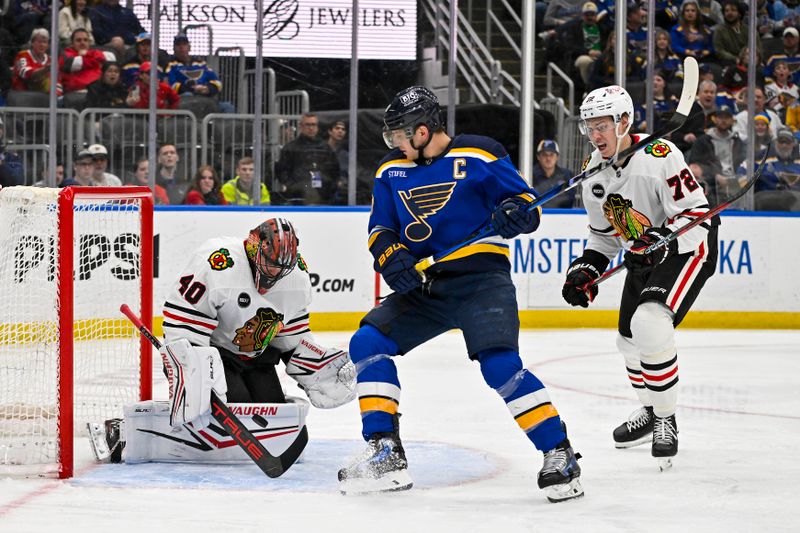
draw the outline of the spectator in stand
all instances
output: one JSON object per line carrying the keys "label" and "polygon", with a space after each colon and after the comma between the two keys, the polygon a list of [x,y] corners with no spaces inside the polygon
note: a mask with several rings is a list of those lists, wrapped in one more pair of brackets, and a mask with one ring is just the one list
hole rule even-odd
{"label": "spectator in stand", "polygon": [[227,202],[221,191],[221,181],[215,170],[210,165],[206,165],[199,168],[195,176],[191,187],[187,193],[184,204],[193,205],[227,205]]}
{"label": "spectator in stand", "polygon": [[[134,85],[137,80],[140,68],[143,63],[150,63],[152,40],[150,33],[144,32],[136,36],[136,44],[123,62],[123,83],[129,88]],[[168,63],[168,57],[165,51],[158,49],[158,59],[159,79],[165,79],[164,71]]]}
{"label": "spectator in stand", "polygon": [[544,16],[544,29],[552,29],[562,25],[579,15],[585,0],[550,0]]}
{"label": "spectator in stand", "polygon": [[340,172],[339,164],[336,155],[325,142],[318,137],[319,126],[317,116],[313,113],[307,113],[302,116],[300,124],[300,133],[297,138],[284,146],[280,154],[280,158],[275,168],[281,196],[286,203],[298,205],[311,205],[328,204],[332,202]]}
{"label": "spectator in stand", "polygon": [[[147,157],[142,157],[137,162],[134,168],[133,176],[129,183],[130,185],[139,186],[145,186],[149,187],[149,161]],[[166,190],[160,185],[157,183],[155,184],[154,199],[156,205],[169,205],[170,203]]]}
{"label": "spectator in stand", "polygon": [[62,182],[61,186],[75,185],[86,186],[93,186],[92,180],[95,166],[92,154],[87,150],[82,150],[77,155],[73,163],[74,169],[74,176],[72,180],[66,179]]}
{"label": "spectator in stand", "polygon": [[156,183],[165,189],[169,199],[170,203],[174,205],[181,204],[185,196],[189,186],[187,179],[183,176],[179,175],[178,168],[178,164],[180,160],[176,146],[171,144],[165,144],[160,147],[158,154],[158,163],[159,167],[156,176]]}
{"label": "spectator in stand", "polygon": [[[236,170],[237,174],[234,178],[226,182],[221,189],[223,195],[227,203],[233,205],[255,205],[253,199],[251,198],[254,175],[254,160],[250,157],[243,157],[237,164]],[[271,203],[271,196],[263,181],[260,185],[260,205],[268,205]]]}
{"label": "spectator in stand", "polygon": [[566,60],[577,72],[584,86],[588,84],[593,62],[601,55],[608,36],[608,32],[605,26],[598,25],[597,20],[598,5],[590,1],[583,4],[580,16],[568,22],[557,29],[557,41],[561,43],[566,57],[558,58],[562,61]]}
{"label": "spectator in stand", "polygon": [[[748,36],[747,25],[744,21],[745,9],[739,0],[725,0],[723,8],[724,23],[720,24],[714,28],[713,39],[714,50],[719,63],[723,65],[732,65],[738,61],[740,51],[748,45]],[[757,50],[761,49],[760,40],[757,35]]]}
{"label": "spectator in stand", "polygon": [[673,51],[684,57],[691,56],[700,61],[709,60],[713,54],[712,32],[701,20],[698,0],[684,0],[681,7],[680,23],[674,26],[670,32]]}
{"label": "spectator in stand", "polygon": [[[593,64],[588,90],[592,90],[597,88],[615,84],[615,62],[614,57],[615,51],[616,33],[611,31],[604,52]],[[629,50],[627,51],[626,72],[626,78],[636,77],[637,78],[641,76],[640,69],[640,64]]]}
{"label": "spectator in stand", "polygon": [[[682,59],[672,51],[670,36],[668,32],[662,29],[656,29],[654,69],[661,71],[662,75],[667,83],[671,82],[676,79],[683,79]],[[646,61],[642,68],[642,73],[643,79],[646,75]]]}
{"label": "spectator in stand", "polygon": [[[533,166],[532,175],[532,186],[538,193],[543,193],[568,180],[573,176],[572,172],[558,165],[559,155],[559,148],[557,142],[549,139],[541,140],[536,151],[537,163]],[[575,187],[565,194],[560,195],[545,203],[546,207],[559,208],[572,208],[575,204]]]}
{"label": "spectator in stand", "polygon": [[[766,113],[769,117],[769,128],[773,137],[777,136],[777,130],[783,125],[777,113],[771,109],[765,108],[766,99],[762,88],[756,87],[754,93],[754,97],[755,109],[751,111],[755,114],[762,113]],[[739,108],[740,110],[735,116],[735,123],[732,129],[742,141],[747,141],[747,135],[748,109],[746,109],[747,101],[747,90],[746,88],[737,93],[737,100],[740,104]]]}
{"label": "spectator in stand", "polygon": [[[664,125],[674,113],[677,107],[678,100],[676,96],[672,94],[665,81],[665,77],[661,71],[655,71],[653,77],[653,103],[654,119],[655,123],[653,129],[657,129]],[[635,105],[634,131],[645,131],[649,128],[645,120],[647,105],[641,106]]]}
{"label": "spectator in stand", "polygon": [[756,114],[754,118],[755,148],[755,153],[758,154],[769,147],[774,138],[770,131],[770,117],[766,113],[762,112]]}
{"label": "spectator in stand", "polygon": [[98,5],[90,10],[89,14],[92,24],[94,36],[98,45],[104,45],[108,43],[115,37],[120,37],[128,45],[134,45],[135,36],[145,31],[134,12],[130,9],[120,6],[120,0],[103,0],[102,4]]}
{"label": "spectator in stand", "polygon": [[785,127],[779,130],[775,145],[771,150],[766,162],[766,167],[761,179],[755,183],[756,194],[762,191],[789,190],[800,192],[800,152],[797,141],[792,131]]}
{"label": "spectator in stand", "polygon": [[774,64],[772,82],[766,85],[765,92],[769,107],[777,112],[785,124],[786,110],[800,98],[800,88],[790,80],[790,72],[787,64],[783,61],[779,60]]}
{"label": "spectator in stand", "polygon": [[77,29],[72,34],[70,47],[66,48],[59,59],[59,64],[64,92],[68,93],[81,91],[85,92],[90,84],[96,81],[101,77],[103,65],[108,58],[102,51],[90,48],[90,35],[86,29]]}
{"label": "spectator in stand", "polygon": [[[30,48],[19,52],[15,58],[11,89],[19,91],[28,91],[48,93],[50,86],[50,57],[47,52],[49,48],[49,32],[43,28],[37,28],[31,33]],[[57,80],[57,93],[60,97],[63,92],[61,86]]]}
{"label": "spectator in stand", "polygon": [[725,104],[718,108],[714,121],[714,126],[696,141],[687,159],[691,170],[697,179],[702,182],[708,200],[714,205],[728,197],[728,190],[731,183],[738,182],[736,175],[736,170],[745,159],[746,145],[732,129],[733,121],[732,109]]}
{"label": "spectator in stand", "polygon": [[705,115],[708,116],[716,112],[717,106],[717,85],[712,81],[706,81],[699,82],[697,101],[700,105]]}
{"label": "spectator in stand", "polygon": [[629,0],[627,6],[627,14],[626,25],[627,23],[626,36],[627,48],[630,55],[636,62],[637,69],[645,63],[647,54],[647,40],[646,17],[646,12],[638,1],[634,0]]}
{"label": "spectator in stand", "polygon": [[[49,171],[49,165],[45,164],[40,170],[39,175],[40,179],[33,183],[33,186],[38,187],[49,187],[47,178]],[[61,187],[64,180],[65,174],[64,164],[57,162],[55,173],[55,187]]]}
{"label": "spectator in stand", "polygon": [[[150,62],[143,62],[140,67],[138,76],[138,80],[130,89],[126,101],[128,107],[139,109],[146,109],[149,107],[150,93],[150,74],[152,70]],[[157,109],[176,109],[180,100],[180,96],[167,84],[161,81],[157,81],[157,86],[156,103]]]}
{"label": "spectator in stand", "polygon": [[347,197],[349,157],[349,152],[345,140],[347,132],[345,121],[336,121],[329,127],[327,144],[336,155],[340,171],[333,203],[335,205],[343,205],[347,204]]}
{"label": "spectator in stand", "polygon": [[92,184],[96,186],[117,187],[122,185],[120,178],[113,174],[106,172],[108,165],[108,150],[101,144],[93,144],[86,149],[92,156],[94,164],[94,169],[92,179]]}
{"label": "spectator in stand", "polygon": [[768,58],[766,65],[763,72],[766,77],[773,78],[773,71],[775,64],[779,61],[784,61],[790,70],[792,83],[800,84],[800,33],[795,27],[790,27],[783,30],[783,48],[780,53],[774,54]]}
{"label": "spectator in stand", "polygon": [[221,90],[222,84],[217,75],[202,58],[195,58],[190,55],[191,45],[186,35],[179,34],[174,37],[173,46],[174,55],[169,61],[166,68],[166,75],[169,85],[180,95],[191,95],[215,98]]}
{"label": "spectator in stand", "polygon": [[24,184],[24,172],[22,160],[17,153],[6,151],[6,140],[4,124],[0,117],[0,188]]}
{"label": "spectator in stand", "polygon": [[126,102],[128,91],[122,82],[120,64],[110,61],[103,64],[101,74],[101,78],[92,83],[88,88],[88,92],[85,104],[86,108],[122,108],[127,107]]}
{"label": "spectator in stand", "polygon": [[[736,64],[727,66],[723,69],[722,76],[719,86],[720,90],[729,94],[735,97],[747,84],[747,72],[749,60],[749,47],[743,47],[740,52]],[[757,54],[757,65],[759,65],[756,70],[756,84],[760,87],[764,87],[765,79],[760,68],[761,62],[760,54]]]}
{"label": "spectator in stand", "polygon": [[716,0],[697,0],[702,22],[710,28],[715,26],[724,22],[724,16],[721,4]]}
{"label": "spectator in stand", "polygon": [[58,18],[58,26],[59,40],[62,47],[70,46],[72,40],[73,32],[79,29],[85,29],[89,34],[89,42],[92,47],[96,44],[92,32],[92,28],[91,21],[88,14],[87,0],[68,0],[66,5],[59,11]]}
{"label": "spectator in stand", "polygon": [[50,1],[46,0],[15,0],[12,9],[13,30],[18,43],[23,43],[27,37],[36,28],[50,26]]}

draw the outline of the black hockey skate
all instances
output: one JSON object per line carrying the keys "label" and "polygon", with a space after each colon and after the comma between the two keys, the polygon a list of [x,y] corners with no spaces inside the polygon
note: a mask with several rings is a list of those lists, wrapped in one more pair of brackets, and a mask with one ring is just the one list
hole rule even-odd
{"label": "black hockey skate", "polygon": [[653,407],[647,406],[638,409],[630,415],[628,421],[622,424],[614,430],[613,435],[616,448],[630,448],[650,441],[653,430],[654,418]]}
{"label": "black hockey skate", "polygon": [[360,494],[408,490],[412,487],[413,482],[408,473],[408,465],[403,447],[399,435],[398,415],[394,416],[395,431],[391,432],[373,434],[367,443],[367,448],[361,455],[356,458],[350,466],[341,469],[338,473],[339,489],[342,494]]}
{"label": "black hockey skate", "polygon": [[678,441],[677,437],[678,431],[675,416],[673,415],[667,417],[655,417],[651,452],[652,456],[658,459],[660,471],[664,471],[672,467],[672,458],[678,453]]}
{"label": "black hockey skate", "polygon": [[546,491],[547,498],[551,502],[556,503],[583,496],[584,492],[579,480],[581,470],[577,461],[581,454],[575,454],[568,439],[565,439],[553,449],[545,453],[543,465],[538,475],[538,486]]}
{"label": "black hockey skate", "polygon": [[114,419],[106,420],[103,424],[95,423],[87,423],[87,427],[92,450],[97,460],[101,462],[122,463],[122,452],[125,446],[125,441],[123,433],[123,420],[118,418]]}

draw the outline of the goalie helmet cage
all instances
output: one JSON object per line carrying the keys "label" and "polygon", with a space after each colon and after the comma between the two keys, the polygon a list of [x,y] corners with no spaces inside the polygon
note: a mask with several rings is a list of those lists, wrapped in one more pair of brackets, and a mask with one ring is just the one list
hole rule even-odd
{"label": "goalie helmet cage", "polygon": [[86,423],[122,416],[123,404],[151,398],[152,376],[152,348],[119,312],[120,304],[127,303],[148,327],[152,326],[153,222],[153,195],[147,187],[69,187],[62,189],[30,187],[13,187],[0,190],[0,313],[0,469],[3,473],[72,476],[74,468],[74,438],[84,432]]}

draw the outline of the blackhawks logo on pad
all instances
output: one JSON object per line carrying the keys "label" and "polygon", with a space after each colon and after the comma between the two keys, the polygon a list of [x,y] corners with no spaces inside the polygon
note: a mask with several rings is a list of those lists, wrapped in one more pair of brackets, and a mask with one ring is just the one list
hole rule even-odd
{"label": "blackhawks logo on pad", "polygon": [[212,269],[213,270],[220,271],[231,267],[234,265],[234,261],[230,254],[229,249],[222,248],[215,251],[209,256],[208,261]]}
{"label": "blackhawks logo on pad", "polygon": [[645,153],[649,154],[655,157],[660,158],[666,157],[671,151],[670,147],[665,143],[661,141],[655,141],[645,147]]}

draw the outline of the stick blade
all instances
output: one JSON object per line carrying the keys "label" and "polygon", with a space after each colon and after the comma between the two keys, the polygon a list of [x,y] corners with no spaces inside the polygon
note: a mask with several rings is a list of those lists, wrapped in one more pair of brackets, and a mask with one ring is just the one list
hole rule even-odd
{"label": "stick blade", "polygon": [[691,57],[687,57],[684,61],[684,77],[683,86],[676,112],[684,116],[688,116],[695,99],[699,82],[699,67],[695,58]]}

